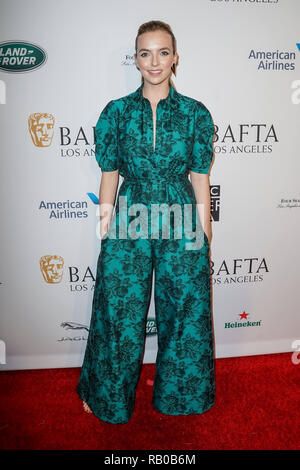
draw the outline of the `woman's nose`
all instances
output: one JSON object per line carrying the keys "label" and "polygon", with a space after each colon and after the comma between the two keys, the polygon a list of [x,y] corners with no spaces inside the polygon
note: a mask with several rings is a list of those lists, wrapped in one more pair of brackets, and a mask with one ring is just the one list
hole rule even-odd
{"label": "woman's nose", "polygon": [[152,59],[152,65],[155,66],[159,63],[158,58],[154,55]]}

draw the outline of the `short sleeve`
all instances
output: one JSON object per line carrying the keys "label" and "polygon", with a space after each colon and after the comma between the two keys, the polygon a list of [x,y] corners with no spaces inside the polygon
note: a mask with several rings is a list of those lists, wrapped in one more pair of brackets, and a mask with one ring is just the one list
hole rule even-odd
{"label": "short sleeve", "polygon": [[115,110],[114,101],[110,100],[102,111],[98,119],[95,129],[96,144],[95,147],[95,157],[102,171],[113,171],[119,169],[118,154],[118,117],[117,110]]}
{"label": "short sleeve", "polygon": [[194,137],[191,158],[191,162],[189,166],[189,169],[194,172],[208,174],[213,156],[213,142],[215,130],[212,118],[210,113],[203,103],[197,101],[196,104],[194,119]]}

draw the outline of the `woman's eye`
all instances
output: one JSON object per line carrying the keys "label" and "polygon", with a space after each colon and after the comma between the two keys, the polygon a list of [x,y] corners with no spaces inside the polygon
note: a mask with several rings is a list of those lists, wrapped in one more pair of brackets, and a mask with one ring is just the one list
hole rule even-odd
{"label": "woman's eye", "polygon": [[[148,53],[146,52],[144,52],[139,55],[142,57],[144,57],[148,55]],[[165,55],[169,55],[169,52],[167,51],[162,51],[162,54]]]}

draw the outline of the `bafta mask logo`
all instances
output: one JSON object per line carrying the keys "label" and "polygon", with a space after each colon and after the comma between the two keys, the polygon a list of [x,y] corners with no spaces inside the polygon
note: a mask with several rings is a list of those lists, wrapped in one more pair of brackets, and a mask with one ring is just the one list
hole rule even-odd
{"label": "bafta mask logo", "polygon": [[40,258],[40,268],[44,279],[47,283],[54,284],[60,283],[62,279],[63,271],[64,261],[62,257],[58,255],[45,255]]}
{"label": "bafta mask logo", "polygon": [[34,113],[29,116],[28,120],[28,124],[31,137],[33,142],[35,146],[40,147],[47,147],[51,145],[53,136],[54,128],[54,115],[47,113]]}

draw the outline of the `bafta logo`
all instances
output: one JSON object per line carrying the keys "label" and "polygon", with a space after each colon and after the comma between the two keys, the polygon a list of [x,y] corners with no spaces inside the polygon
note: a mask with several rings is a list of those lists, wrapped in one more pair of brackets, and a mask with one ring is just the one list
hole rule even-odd
{"label": "bafta logo", "polygon": [[58,255],[45,255],[40,258],[40,268],[43,275],[44,280],[48,283],[53,284],[60,283],[62,279],[64,261],[62,257]]}
{"label": "bafta logo", "polygon": [[44,113],[34,113],[29,116],[28,121],[29,130],[31,135],[32,140],[35,146],[40,147],[47,147],[51,145],[53,136],[54,128],[54,117],[52,114]]}

